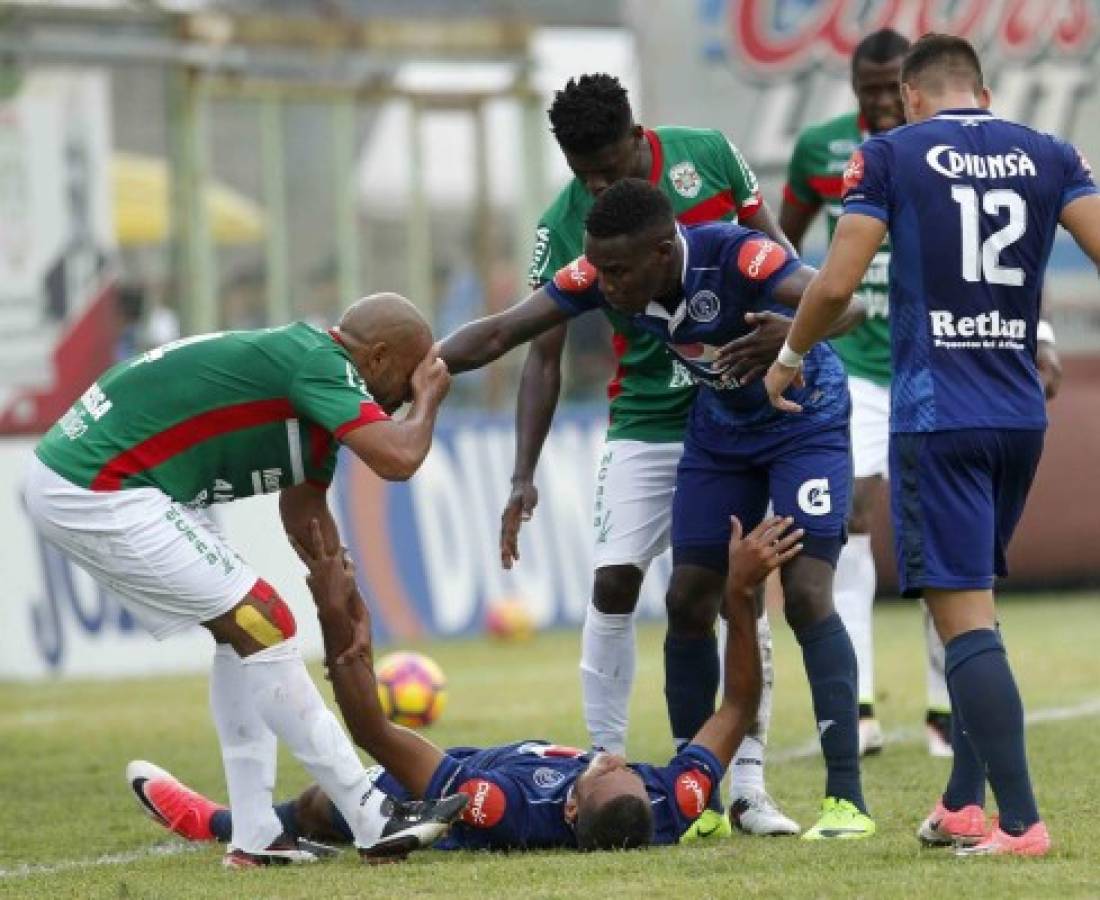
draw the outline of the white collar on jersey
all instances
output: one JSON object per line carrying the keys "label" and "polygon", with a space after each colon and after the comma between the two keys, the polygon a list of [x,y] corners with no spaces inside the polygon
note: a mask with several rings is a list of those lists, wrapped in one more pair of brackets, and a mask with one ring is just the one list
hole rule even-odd
{"label": "white collar on jersey", "polygon": [[976,118],[991,120],[998,118],[988,109],[975,108],[973,109],[952,109],[944,110],[931,117],[932,119],[952,121],[972,120]]}
{"label": "white collar on jersey", "polygon": [[670,337],[683,321],[687,313],[687,308],[684,295],[685,292],[689,250],[682,226],[678,222],[676,226],[678,240],[681,246],[682,254],[681,289],[682,297],[675,311],[671,313],[661,304],[654,300],[650,301],[645,311],[646,315],[667,320]]}

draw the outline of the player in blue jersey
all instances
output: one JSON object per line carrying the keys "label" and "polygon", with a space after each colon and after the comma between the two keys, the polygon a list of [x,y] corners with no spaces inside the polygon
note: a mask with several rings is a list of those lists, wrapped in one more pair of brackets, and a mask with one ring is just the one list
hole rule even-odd
{"label": "player in blue jersey", "polygon": [[[953,709],[954,762],[947,789],[917,833],[926,844],[967,844],[959,853],[1039,856],[1049,852],[1050,837],[1036,807],[1026,761],[1022,705],[997,628],[993,589],[994,577],[1005,574],[1005,550],[1021,513],[1040,456],[1046,422],[1043,391],[1035,361],[1042,280],[1059,222],[1100,266],[1100,198],[1083,157],[1068,143],[991,115],[979,58],[965,39],[935,34],[923,37],[907,55],[901,73],[908,125],[866,141],[853,157],[845,175],[844,211],[822,270],[807,291],[782,352],[765,379],[769,397],[777,408],[797,413],[799,398],[785,394],[811,351],[843,310],[888,230],[892,246],[890,308],[894,374],[891,417],[890,484],[900,582],[905,596],[924,596],[946,647],[946,668]],[[986,836],[983,806],[987,776],[999,806],[1000,821]]]}
{"label": "player in blue jersey", "polygon": [[[730,575],[726,584],[724,612],[729,624],[726,653],[727,674],[722,702],[688,746],[664,766],[627,762],[619,755],[589,752],[533,740],[482,749],[466,747],[443,751],[420,734],[387,721],[379,703],[370,653],[339,665],[338,651],[347,646],[353,626],[346,607],[356,581],[342,550],[327,554],[316,522],[311,548],[297,547],[310,572],[308,582],[317,604],[335,696],[352,737],[386,769],[377,773],[375,784],[416,813],[416,798],[433,798],[458,793],[469,798],[462,818],[437,847],[448,849],[527,849],[559,847],[593,850],[676,843],[701,817],[709,817],[714,833],[730,833],[727,821],[707,806],[748,727],[753,723],[761,691],[761,662],[756,637],[756,590],[768,573],[795,558],[802,548],[803,534],[788,518],[771,517],[742,538],[741,525],[734,519],[728,545]],[[167,772],[149,763],[135,762],[128,767],[128,779],[143,808],[163,825],[191,840],[227,840],[231,832],[231,812],[181,784]],[[315,786],[275,810],[289,833],[300,839],[348,843],[352,834],[334,804]]]}

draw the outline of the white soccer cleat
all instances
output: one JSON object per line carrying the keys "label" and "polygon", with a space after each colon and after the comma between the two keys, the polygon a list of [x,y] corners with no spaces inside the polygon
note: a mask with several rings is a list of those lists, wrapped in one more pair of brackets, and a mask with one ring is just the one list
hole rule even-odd
{"label": "white soccer cleat", "polygon": [[858,740],[859,756],[864,756],[878,754],[884,749],[884,735],[880,722],[875,718],[860,718],[858,724]]}
{"label": "white soccer cleat", "polygon": [[764,790],[749,788],[732,797],[730,802],[729,817],[732,825],[745,834],[760,836],[798,835],[802,829],[798,824],[783,813],[775,802]]}
{"label": "white soccer cleat", "polygon": [[467,805],[468,797],[460,793],[435,800],[415,800],[399,801],[389,797],[383,802],[382,812],[388,817],[378,841],[368,847],[358,847],[358,853],[364,862],[373,864],[403,861],[412,851],[428,847],[446,834],[450,827],[461,815]]}

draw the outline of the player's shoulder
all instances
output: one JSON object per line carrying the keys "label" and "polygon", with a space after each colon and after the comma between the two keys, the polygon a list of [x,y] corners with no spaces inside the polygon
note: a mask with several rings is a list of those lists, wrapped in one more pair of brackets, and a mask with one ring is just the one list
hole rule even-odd
{"label": "player's shoulder", "polygon": [[[859,143],[861,134],[857,112],[852,112],[840,115],[828,120],[808,125],[801,131],[796,139],[796,148],[804,152],[818,151],[825,153],[836,151],[840,153],[849,152]],[[844,142],[844,149],[840,148],[839,142]]]}
{"label": "player's shoulder", "polygon": [[574,177],[569,180],[554,199],[544,210],[539,221],[539,227],[548,229],[552,232],[564,229],[583,230],[585,217],[591,207],[593,201],[590,194],[586,191],[580,181]]}
{"label": "player's shoulder", "polygon": [[652,129],[659,139],[666,156],[677,153],[696,156],[716,153],[729,154],[730,142],[724,133],[717,129],[682,126],[658,126]]}
{"label": "player's shoulder", "polygon": [[689,250],[689,266],[694,268],[716,266],[728,271],[735,268],[742,276],[752,281],[765,281],[777,272],[792,259],[783,246],[764,233],[732,222],[715,222],[685,227],[685,237]]}

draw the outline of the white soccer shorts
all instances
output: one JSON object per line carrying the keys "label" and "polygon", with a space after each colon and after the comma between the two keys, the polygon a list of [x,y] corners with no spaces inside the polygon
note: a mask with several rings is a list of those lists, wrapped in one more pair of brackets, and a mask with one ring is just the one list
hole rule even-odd
{"label": "white soccer shorts", "polygon": [[157,488],[137,488],[108,492],[91,491],[69,482],[32,455],[24,487],[27,511],[39,532],[103,585],[117,593],[128,610],[158,640],[192,625],[208,621],[228,612],[247,595],[257,580],[256,574],[224,540],[207,513],[183,507]]}
{"label": "white soccer shorts", "polygon": [[593,564],[595,569],[616,565],[634,565],[645,571],[650,562],[669,547],[673,496],[675,489],[677,468],[683,449],[682,443],[653,443],[634,440],[611,440],[605,442],[598,458],[593,512],[594,538]]}
{"label": "white soccer shorts", "polygon": [[853,476],[858,479],[877,475],[888,476],[890,389],[872,381],[856,376],[849,376],[848,380],[852,406],[850,426],[853,458]]}

